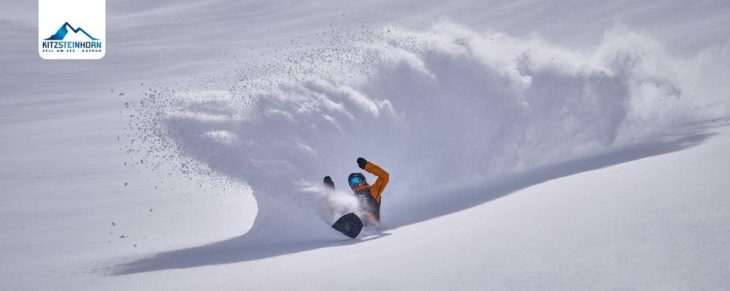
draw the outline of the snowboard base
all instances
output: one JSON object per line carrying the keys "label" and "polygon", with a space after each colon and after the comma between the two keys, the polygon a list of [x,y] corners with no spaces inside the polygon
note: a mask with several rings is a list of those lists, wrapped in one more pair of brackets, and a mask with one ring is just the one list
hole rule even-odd
{"label": "snowboard base", "polygon": [[361,231],[363,227],[363,223],[359,217],[353,213],[348,213],[337,220],[331,227],[341,232],[347,236],[353,239],[358,236]]}

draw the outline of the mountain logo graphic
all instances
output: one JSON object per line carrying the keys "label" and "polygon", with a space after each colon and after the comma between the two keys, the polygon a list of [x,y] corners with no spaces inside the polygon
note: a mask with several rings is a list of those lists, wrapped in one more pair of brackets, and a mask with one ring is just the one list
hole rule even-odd
{"label": "mountain logo graphic", "polygon": [[66,21],[57,31],[57,32],[48,38],[44,39],[47,40],[62,40],[65,38],[69,31],[69,29],[75,33],[79,33],[80,32],[87,36],[90,40],[97,40],[99,39],[93,37],[82,28],[81,27],[75,28],[70,24]]}
{"label": "mountain logo graphic", "polygon": [[38,53],[42,59],[49,60],[97,60],[103,58],[106,52],[106,0],[38,0]]}

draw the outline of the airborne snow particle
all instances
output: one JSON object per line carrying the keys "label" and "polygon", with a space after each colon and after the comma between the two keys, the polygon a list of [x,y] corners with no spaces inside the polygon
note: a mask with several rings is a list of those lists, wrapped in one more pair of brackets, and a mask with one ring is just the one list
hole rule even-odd
{"label": "airborne snow particle", "polygon": [[127,186],[129,184],[126,182],[124,182],[124,186]]}

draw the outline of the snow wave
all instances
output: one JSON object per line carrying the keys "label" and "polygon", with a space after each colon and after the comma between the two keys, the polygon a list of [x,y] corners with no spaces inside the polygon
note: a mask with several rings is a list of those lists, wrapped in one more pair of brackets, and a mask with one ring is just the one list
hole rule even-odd
{"label": "snow wave", "polygon": [[449,195],[458,201],[458,194],[446,190],[466,184],[497,180],[518,172],[576,158],[598,154],[681,128],[686,124],[728,114],[727,63],[718,62],[728,49],[711,51],[686,59],[670,56],[652,39],[619,27],[607,31],[601,43],[592,51],[582,51],[556,46],[536,36],[517,38],[498,32],[477,32],[453,23],[441,22],[424,31],[393,27],[326,37],[325,44],[282,57],[279,62],[246,66],[233,73],[220,74],[189,88],[169,87],[146,97],[145,121],[156,124],[150,134],[175,145],[173,150],[200,163],[221,174],[250,184],[260,207],[257,219],[247,237],[268,242],[333,235],[320,221],[330,222],[337,213],[349,210],[352,203],[344,193],[329,197],[317,188],[323,176],[332,175],[338,187],[345,190],[347,174],[359,171],[354,160],[360,155],[378,164],[391,173],[391,183],[384,194],[382,211],[385,226],[399,224],[389,220],[389,213],[399,212],[401,216],[430,210],[413,208],[413,202],[435,195]]}

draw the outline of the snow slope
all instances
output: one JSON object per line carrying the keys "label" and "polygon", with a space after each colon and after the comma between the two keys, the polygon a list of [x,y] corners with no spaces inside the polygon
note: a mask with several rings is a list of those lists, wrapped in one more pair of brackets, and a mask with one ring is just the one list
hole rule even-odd
{"label": "snow slope", "polygon": [[[727,186],[726,171],[730,138],[726,121],[725,126],[687,137],[681,141],[622,150],[613,155],[591,158],[559,166],[562,178],[545,182],[527,181],[531,186],[516,191],[475,187],[472,192],[492,197],[508,195],[466,210],[424,222],[386,231],[382,237],[354,244],[347,240],[319,244],[316,251],[296,252],[300,245],[269,246],[273,249],[283,248],[293,253],[261,260],[252,260],[249,249],[237,247],[234,239],[157,254],[141,262],[144,272],[98,281],[122,288],[131,281],[153,288],[188,289],[206,288],[245,289],[402,289],[493,289],[576,290],[597,288],[606,289],[651,289],[656,290],[723,289],[728,286],[727,262],[730,258],[727,241],[730,200],[725,190]],[[642,156],[650,156],[628,163],[620,162]],[[177,278],[173,281],[156,282],[161,278]],[[374,268],[375,271],[364,271],[358,268]]]}
{"label": "snow slope", "polygon": [[[0,14],[8,44],[2,47],[0,181],[1,289],[199,289],[204,287],[274,289],[370,288],[391,289],[578,289],[726,289],[728,199],[726,194],[727,150],[729,8],[721,2],[617,2],[610,4],[526,1],[391,2],[376,1],[365,4],[282,1],[216,1],[170,3],[108,2],[110,44],[105,58],[98,62],[46,62],[32,50],[35,32],[35,3],[11,2]],[[323,175],[333,175],[341,189],[359,154],[390,170],[393,178],[383,202],[384,233],[355,241],[344,239],[326,226],[336,215],[321,205],[327,200],[316,186]],[[330,202],[347,209],[347,197]]]}

